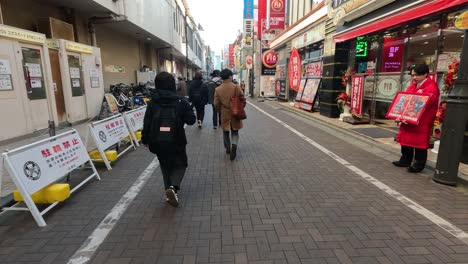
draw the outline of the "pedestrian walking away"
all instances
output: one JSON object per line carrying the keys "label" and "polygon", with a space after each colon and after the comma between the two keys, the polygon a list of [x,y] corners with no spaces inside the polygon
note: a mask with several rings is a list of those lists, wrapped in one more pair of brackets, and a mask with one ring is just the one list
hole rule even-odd
{"label": "pedestrian walking away", "polygon": [[215,129],[217,129],[218,125],[221,125],[221,117],[220,112],[216,110],[216,108],[214,104],[215,91],[217,87],[221,85],[223,81],[222,80],[220,76],[220,71],[218,70],[214,70],[211,75],[211,79],[203,84],[206,85],[206,89],[208,90],[208,103],[212,105],[213,117],[212,115],[213,127]]}
{"label": "pedestrian walking away", "polygon": [[176,94],[176,86],[174,77],[170,73],[162,72],[155,77],[155,84],[156,90],[147,108],[144,118],[144,124],[142,134],[142,143],[149,148],[150,152],[156,154],[158,158],[163,177],[167,202],[173,206],[177,207],[179,203],[178,198],[178,192],[188,164],[188,160],[186,152],[186,147],[187,141],[183,124],[194,125],[196,118],[191,107],[185,98],[181,97]]}
{"label": "pedestrian walking away", "polygon": [[425,167],[427,158],[427,150],[429,147],[429,142],[433,125],[437,112],[440,93],[436,83],[432,79],[428,77],[429,69],[427,65],[423,64],[421,65],[417,65],[411,70],[412,80],[412,84],[407,88],[406,92],[417,94],[426,94],[431,95],[427,103],[426,108],[422,114],[420,121],[418,125],[408,124],[403,120],[396,120],[400,122],[400,128],[397,139],[401,146],[401,159],[392,163],[396,166],[403,167],[408,167],[408,172],[415,173],[422,171]]}
{"label": "pedestrian walking away", "polygon": [[177,93],[179,96],[186,97],[187,95],[187,85],[184,78],[181,76],[179,76],[178,79],[179,80],[177,89]]}
{"label": "pedestrian walking away", "polygon": [[228,69],[224,69],[220,75],[224,82],[215,90],[215,94],[214,103],[217,110],[221,112],[221,126],[223,130],[223,141],[226,153],[230,154],[230,159],[233,160],[235,159],[237,152],[239,137],[239,130],[243,128],[243,123],[241,119],[235,118],[231,115],[230,107],[230,103],[231,97],[237,94],[241,99],[245,108],[246,101],[243,93],[239,85],[233,83],[233,75],[232,71]]}
{"label": "pedestrian walking away", "polygon": [[192,103],[196,110],[197,115],[198,127],[201,128],[203,123],[205,106],[207,104],[208,100],[208,91],[204,85],[203,87],[203,80],[202,82],[203,77],[202,72],[198,71],[195,75],[194,80],[190,83],[189,92],[189,99],[191,103]]}

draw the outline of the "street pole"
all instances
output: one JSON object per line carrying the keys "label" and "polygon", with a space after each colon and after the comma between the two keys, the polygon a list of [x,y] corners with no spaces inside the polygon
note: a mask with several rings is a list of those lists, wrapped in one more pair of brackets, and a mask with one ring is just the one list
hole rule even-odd
{"label": "street pole", "polygon": [[438,183],[453,186],[457,185],[459,163],[463,149],[464,133],[468,117],[468,78],[467,74],[468,68],[468,30],[465,30],[464,37],[464,42],[461,55],[458,76],[453,88],[450,92],[447,100],[445,117],[442,128],[442,133],[437,160],[436,169],[433,180]]}
{"label": "street pole", "polygon": [[187,14],[187,10],[185,10],[185,33],[186,51],[186,79],[188,82],[189,78],[189,70],[188,55],[189,57],[188,50],[188,27]]}

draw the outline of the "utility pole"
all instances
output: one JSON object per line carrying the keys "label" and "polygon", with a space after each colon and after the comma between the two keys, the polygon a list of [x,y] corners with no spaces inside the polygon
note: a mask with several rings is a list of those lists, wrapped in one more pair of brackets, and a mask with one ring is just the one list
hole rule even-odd
{"label": "utility pole", "polygon": [[458,176],[458,168],[463,149],[464,133],[468,118],[468,40],[468,31],[465,27],[464,42],[461,55],[458,76],[453,88],[450,92],[447,101],[445,117],[443,124],[442,133],[436,167],[436,170],[433,179],[435,182],[456,187]]}
{"label": "utility pole", "polygon": [[185,21],[185,33],[186,51],[186,79],[188,82],[189,78],[189,62],[188,55],[189,57],[188,50],[189,52],[188,45],[189,45],[188,40],[188,29],[187,12],[187,8],[185,8],[185,17],[184,15]]}

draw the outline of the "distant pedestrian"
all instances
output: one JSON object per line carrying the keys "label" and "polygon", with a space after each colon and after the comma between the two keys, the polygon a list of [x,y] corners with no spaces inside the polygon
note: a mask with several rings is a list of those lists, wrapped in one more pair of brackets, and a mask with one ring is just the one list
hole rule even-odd
{"label": "distant pedestrian", "polygon": [[179,84],[178,82],[177,93],[179,96],[186,97],[187,95],[187,85],[184,78],[181,76],[178,77]]}
{"label": "distant pedestrian", "polygon": [[223,140],[226,151],[226,153],[230,154],[230,159],[235,160],[238,145],[239,137],[239,131],[243,126],[242,120],[235,118],[231,116],[230,107],[230,101],[232,96],[236,93],[241,99],[245,105],[245,98],[243,93],[239,86],[233,83],[233,75],[232,71],[228,69],[224,69],[220,75],[224,82],[216,89],[215,94],[215,98],[214,103],[217,110],[221,112],[221,124],[223,131]]}
{"label": "distant pedestrian", "polygon": [[188,162],[186,151],[186,146],[187,142],[184,128],[184,124],[193,125],[196,119],[192,109],[186,99],[176,94],[176,86],[174,77],[170,73],[162,72],[155,77],[155,86],[156,90],[147,108],[144,118],[144,125],[142,133],[142,143],[149,148],[151,152],[157,155],[163,176],[165,191],[167,202],[173,206],[177,207],[179,203],[177,193],[180,189],[180,185],[185,173]]}
{"label": "distant pedestrian", "polygon": [[246,86],[244,81],[242,81],[240,85],[240,87],[244,94],[245,94],[245,86]]}
{"label": "distant pedestrian", "polygon": [[221,117],[220,112],[217,111],[215,106],[214,103],[215,91],[217,87],[221,85],[223,81],[222,80],[220,76],[220,71],[218,70],[214,70],[210,76],[212,77],[204,84],[208,90],[208,103],[212,105],[212,110],[213,114],[212,118],[213,124],[213,129],[217,129],[218,125],[218,121],[220,126],[221,124]]}
{"label": "distant pedestrian", "polygon": [[189,90],[189,99],[191,103],[192,103],[196,110],[198,123],[198,127],[201,128],[203,123],[205,106],[207,104],[208,100],[208,91],[204,85],[203,87],[203,80],[202,82],[203,77],[202,72],[198,71],[196,73],[194,78],[190,85]]}
{"label": "distant pedestrian", "polygon": [[425,167],[427,159],[427,150],[429,147],[429,142],[433,125],[437,112],[440,93],[436,83],[428,76],[429,72],[428,66],[424,64],[418,66],[411,70],[412,84],[407,88],[406,92],[417,94],[427,94],[431,95],[418,125],[408,124],[404,120],[400,120],[400,128],[397,139],[401,146],[401,159],[392,163],[396,166],[403,167],[408,167],[408,172],[415,173],[422,171]]}

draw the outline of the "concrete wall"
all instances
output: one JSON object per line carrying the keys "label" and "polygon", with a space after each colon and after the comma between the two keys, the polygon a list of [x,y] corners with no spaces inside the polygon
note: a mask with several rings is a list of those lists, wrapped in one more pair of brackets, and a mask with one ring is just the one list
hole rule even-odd
{"label": "concrete wall", "polygon": [[[115,31],[106,25],[96,25],[97,46],[101,49],[102,63],[104,67],[104,88],[107,92],[111,84],[124,83],[128,84],[132,83],[136,83],[136,70],[140,68],[140,52],[138,40],[132,38],[127,35]],[[108,67],[105,66],[113,65],[125,68],[125,72],[110,72]]]}

